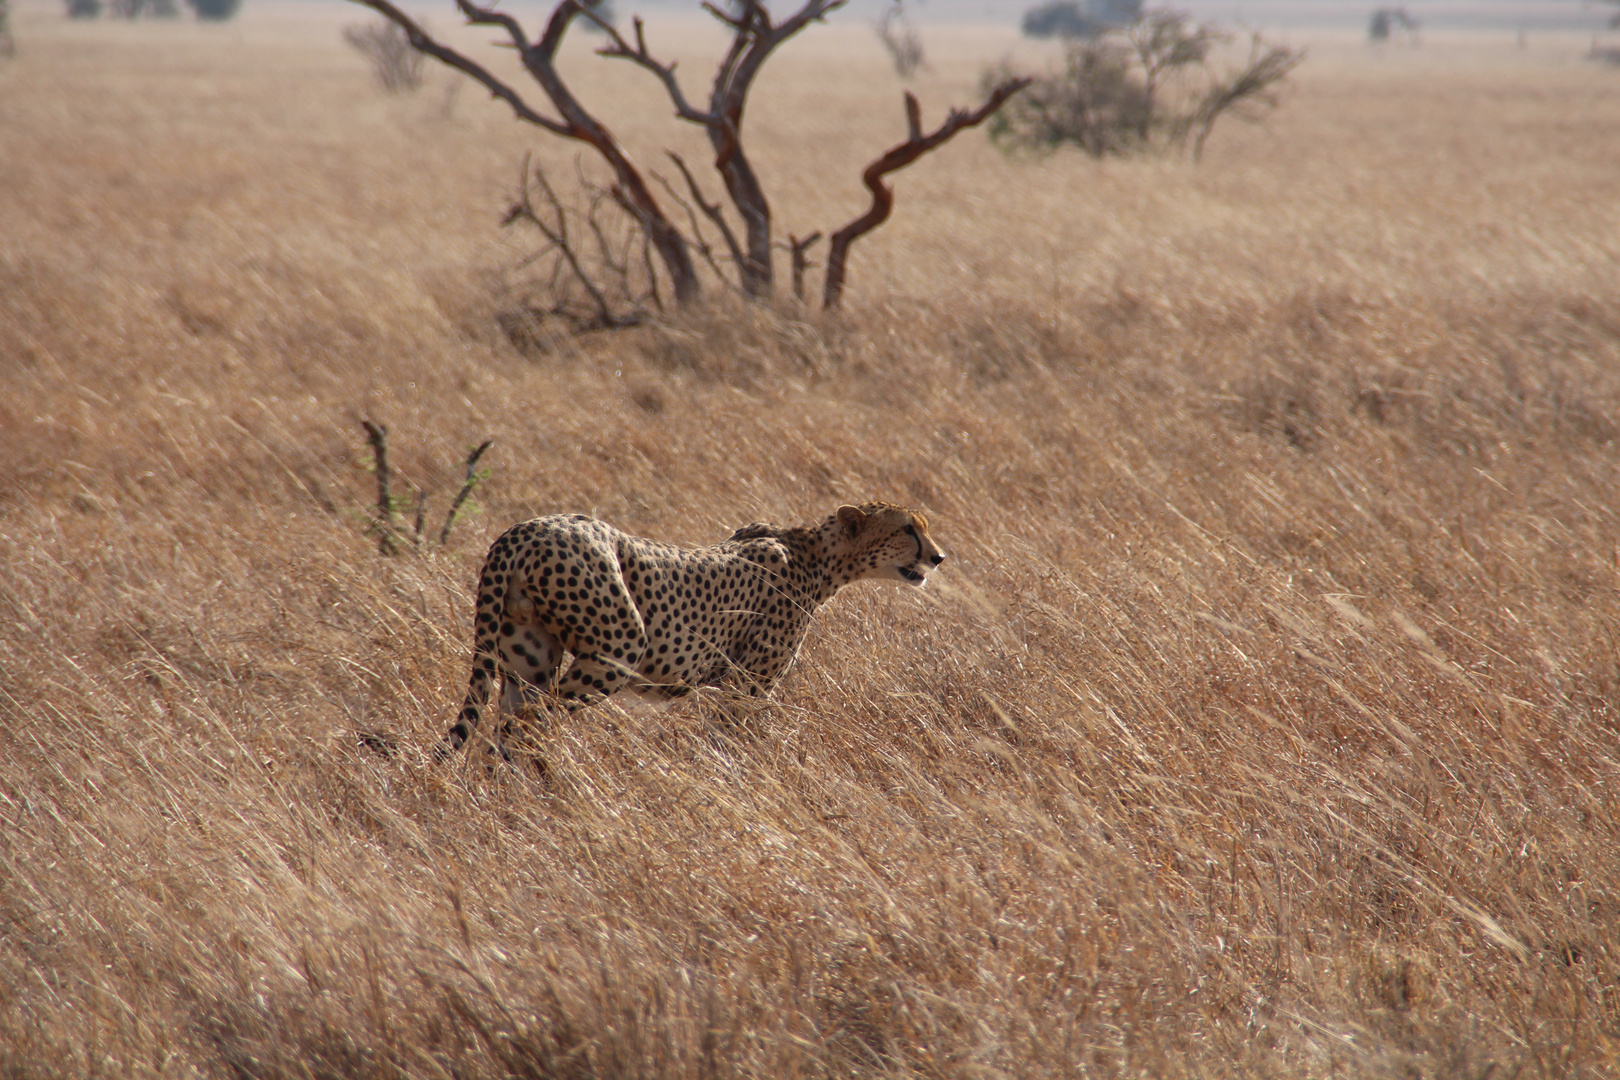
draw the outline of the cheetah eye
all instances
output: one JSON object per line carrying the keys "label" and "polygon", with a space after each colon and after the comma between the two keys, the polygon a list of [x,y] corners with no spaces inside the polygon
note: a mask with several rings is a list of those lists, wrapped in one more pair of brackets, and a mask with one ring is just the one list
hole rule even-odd
{"label": "cheetah eye", "polygon": [[903,531],[908,535],[915,536],[916,534],[915,527],[912,525],[907,525]]}

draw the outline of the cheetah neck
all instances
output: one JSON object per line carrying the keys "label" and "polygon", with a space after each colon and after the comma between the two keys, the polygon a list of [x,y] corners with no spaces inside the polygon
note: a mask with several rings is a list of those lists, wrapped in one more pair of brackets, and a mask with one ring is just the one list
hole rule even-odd
{"label": "cheetah neck", "polygon": [[807,552],[809,564],[817,568],[819,590],[816,597],[815,604],[823,603],[841,588],[854,580],[853,565],[840,550],[839,524],[834,516],[828,518],[817,527],[806,530],[812,538]]}
{"label": "cheetah neck", "polygon": [[769,537],[778,541],[789,550],[789,568],[782,576],[780,584],[806,610],[812,610],[824,603],[839,589],[854,579],[850,564],[839,555],[836,515],[816,524],[784,528],[760,523],[738,530],[733,539],[749,539]]}

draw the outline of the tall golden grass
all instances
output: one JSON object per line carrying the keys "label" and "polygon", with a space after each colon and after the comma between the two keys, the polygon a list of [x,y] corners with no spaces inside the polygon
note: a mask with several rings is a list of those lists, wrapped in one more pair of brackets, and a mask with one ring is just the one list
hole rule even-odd
{"label": "tall golden grass", "polygon": [[[417,98],[385,99],[338,37],[348,10],[253,4],[237,25],[69,25],[43,6],[17,13],[18,58],[0,68],[0,817],[0,1071],[9,1076],[1602,1076],[1620,1073],[1620,469],[1620,178],[1613,156],[1620,84],[1569,44],[1431,40],[1420,50],[1374,54],[1325,40],[1267,126],[1219,128],[1204,161],[1006,161],[972,134],[902,175],[897,219],[856,247],[844,316],[732,304],[522,356],[493,327],[526,239],[494,230],[526,148],[566,173],[573,157],[438,72]],[[663,540],[709,543],[750,519],[805,520],[871,496],[925,507],[952,558],[925,592],[853,587],[823,610],[793,674],[750,715],[704,694],[661,712],[590,709],[542,733],[551,779],[431,759],[466,676],[472,578],[492,536],[527,515],[582,510]],[[827,228],[859,212],[858,165],[902,132],[898,87],[870,30],[853,21],[812,32],[780,57],[749,119],[783,229]],[[426,491],[436,527],[471,444],[495,437],[477,513],[437,545],[384,559],[367,531],[373,490],[361,417],[388,423],[399,492]],[[644,161],[691,141],[642,78],[576,52],[569,68]],[[963,102],[1012,36],[933,30],[925,109]],[[713,36],[680,24],[670,32],[696,80]]]}

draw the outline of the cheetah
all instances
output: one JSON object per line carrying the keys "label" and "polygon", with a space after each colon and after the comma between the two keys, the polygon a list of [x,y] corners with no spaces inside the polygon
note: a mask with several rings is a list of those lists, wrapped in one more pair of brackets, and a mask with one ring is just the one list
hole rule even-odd
{"label": "cheetah", "polygon": [[[629,535],[599,520],[579,514],[542,517],[513,525],[491,545],[480,577],[472,665],[464,706],[446,738],[449,754],[468,742],[483,721],[497,673],[503,685],[500,706],[508,713],[547,696],[570,712],[625,689],[656,700],[679,697],[701,686],[728,686],[756,696],[769,692],[792,662],[816,609],[843,586],[863,578],[923,587],[927,572],[945,561],[922,514],[900,506],[876,502],[842,506],[820,523],[788,528],[755,522],[715,546],[689,549]],[[504,726],[492,746],[504,755]],[[557,678],[565,652],[572,655],[571,665]]]}

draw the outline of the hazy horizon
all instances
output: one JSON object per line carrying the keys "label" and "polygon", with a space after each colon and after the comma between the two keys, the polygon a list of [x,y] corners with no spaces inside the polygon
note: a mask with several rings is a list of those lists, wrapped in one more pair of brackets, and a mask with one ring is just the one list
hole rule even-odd
{"label": "hazy horizon", "polygon": [[[1403,5],[1375,0],[1176,0],[1162,5],[1149,0],[1150,6],[1171,6],[1205,19],[1260,28],[1362,30],[1376,7],[1402,6],[1429,32],[1492,30],[1591,33],[1604,33],[1611,10],[1606,5],[1576,0],[1411,0]],[[966,23],[1016,26],[1026,10],[1037,5],[1033,0],[909,0],[904,4],[911,19],[921,27]],[[651,11],[662,13],[683,9],[699,13],[698,0],[617,0],[621,14]],[[888,5],[889,0],[854,0],[832,16],[832,21],[871,20]],[[300,3],[322,7],[352,4],[353,0],[245,0],[245,10],[263,7],[286,8]],[[61,7],[60,0],[13,0],[14,13]],[[527,0],[499,5],[520,16],[552,6]],[[454,5],[417,2],[403,5],[413,12],[450,11]]]}

